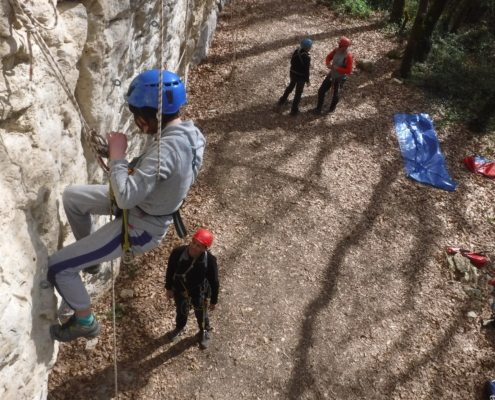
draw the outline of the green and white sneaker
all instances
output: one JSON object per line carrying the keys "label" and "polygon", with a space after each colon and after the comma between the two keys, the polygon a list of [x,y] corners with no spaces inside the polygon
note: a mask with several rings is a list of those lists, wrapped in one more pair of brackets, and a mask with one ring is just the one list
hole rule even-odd
{"label": "green and white sneaker", "polygon": [[100,331],[100,326],[95,316],[93,323],[88,326],[83,325],[79,323],[74,314],[67,322],[61,325],[52,325],[50,328],[50,332],[52,339],[62,342],[69,342],[81,337],[89,339],[93,338],[99,335]]}

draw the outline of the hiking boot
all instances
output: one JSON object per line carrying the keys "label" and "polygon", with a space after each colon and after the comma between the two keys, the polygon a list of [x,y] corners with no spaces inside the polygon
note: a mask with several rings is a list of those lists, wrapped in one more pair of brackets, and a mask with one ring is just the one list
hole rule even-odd
{"label": "hiking boot", "polygon": [[292,116],[297,116],[301,113],[300,112],[299,110],[295,110],[291,111],[289,115]]}
{"label": "hiking boot", "polygon": [[200,334],[199,332],[201,340],[200,343],[202,349],[206,349],[210,346],[211,342],[211,338],[209,333],[206,329],[201,335],[201,331]]}
{"label": "hiking boot", "polygon": [[98,265],[87,267],[83,269],[83,271],[89,274],[93,275],[98,274],[101,270],[101,266],[99,263]]}
{"label": "hiking boot", "polygon": [[321,115],[323,114],[321,109],[317,108],[312,108],[314,109],[310,109],[308,112],[315,115]]}
{"label": "hiking boot", "polygon": [[178,340],[183,330],[184,329],[180,329],[176,328],[175,329],[171,331],[168,333],[168,337],[170,341],[170,342],[174,342]]}
{"label": "hiking boot", "polygon": [[95,316],[93,323],[88,326],[83,325],[78,322],[74,314],[67,322],[61,325],[52,325],[50,328],[50,332],[52,339],[62,342],[69,342],[81,337],[89,339],[93,338],[99,335],[100,331],[100,326]]}

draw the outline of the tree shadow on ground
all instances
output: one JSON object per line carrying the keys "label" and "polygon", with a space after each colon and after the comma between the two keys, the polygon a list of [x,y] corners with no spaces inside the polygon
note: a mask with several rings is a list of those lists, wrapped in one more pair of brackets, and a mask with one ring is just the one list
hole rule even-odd
{"label": "tree shadow on ground", "polygon": [[[117,361],[119,393],[130,392],[136,392],[140,389],[147,386],[153,371],[174,358],[179,356],[198,343],[197,336],[192,336],[184,338],[157,355],[151,356],[162,347],[171,344],[167,333],[158,338],[154,339],[148,336],[144,328],[139,332],[133,332],[139,335],[145,344],[140,347],[133,347],[132,342],[121,344],[125,349],[126,359]],[[69,378],[65,382],[49,392],[48,400],[67,399],[67,393],[73,393],[73,400],[84,399],[106,400],[113,397],[115,393],[114,382],[115,367],[111,365],[95,373]],[[135,326],[146,326],[140,322],[138,312],[134,312],[132,318],[137,319]],[[127,309],[131,313],[131,308]]]}
{"label": "tree shadow on ground", "polygon": [[[296,137],[312,118],[304,116],[300,118],[283,120],[275,118],[267,123],[256,118],[267,106],[256,106],[238,112],[239,119],[249,121],[244,125],[235,125],[236,131],[245,132],[266,129],[279,129],[292,139],[290,146],[286,146],[278,162],[274,161],[271,167],[257,167],[250,161],[226,157],[228,145],[233,139],[233,134],[226,134],[215,145],[216,149],[213,168],[222,170],[222,166],[228,165],[229,170],[238,167],[247,168],[252,174],[269,174],[273,180],[293,184],[297,181],[301,186],[293,197],[284,200],[280,199],[270,206],[266,214],[275,220],[281,220],[295,208],[291,203],[304,195],[305,191],[325,189],[313,182],[312,177],[321,175],[321,166],[323,159],[340,147],[348,144],[349,138],[341,139],[337,133],[346,129],[352,132],[360,132],[360,126],[366,126],[377,117],[373,116],[357,121],[339,122],[329,128],[328,134],[321,137],[323,142],[316,157],[309,161],[312,166],[304,178],[295,178],[277,171],[277,166],[292,156],[294,151],[305,147],[307,140],[317,135],[313,135],[309,127],[304,130],[305,136]],[[297,361],[291,375],[290,384],[285,391],[287,398],[300,399],[310,393],[316,398],[321,395],[315,385],[319,375],[311,369],[310,355],[317,334],[316,319],[332,302],[345,258],[349,255],[350,248],[359,244],[371,230],[386,204],[393,185],[399,175],[404,173],[400,159],[400,153],[397,149],[395,161],[397,165],[394,173],[386,175],[382,174],[378,183],[374,185],[373,192],[367,207],[352,226],[349,233],[337,243],[329,259],[320,290],[306,308],[303,314],[313,317],[301,326],[301,333],[294,356]],[[370,395],[367,387],[373,387],[376,379],[380,374],[385,374],[385,379],[381,385],[389,396],[393,395],[398,386],[411,380],[411,376],[418,376],[423,366],[435,360],[443,360],[448,353],[446,350],[459,326],[464,326],[463,317],[468,308],[464,307],[451,321],[445,331],[435,343],[433,348],[417,360],[410,362],[405,370],[395,373],[388,371],[364,370],[360,371],[360,385],[341,387],[336,381],[334,390],[341,390],[340,397],[353,393],[360,396]],[[441,236],[441,222],[433,209],[422,208],[416,220],[429,219],[437,222],[438,230],[424,230],[421,222],[411,229],[416,239],[416,243],[407,261],[397,267],[409,285],[410,289],[405,300],[404,308],[413,312],[413,319],[416,323],[421,324],[421,315],[414,312],[414,298],[418,296],[416,284],[425,267],[425,262],[417,260],[418,254],[432,255],[438,252],[434,238]],[[393,344],[393,349],[386,354],[388,361],[398,356],[404,348],[411,348],[414,343],[414,332],[406,332]],[[374,134],[361,135],[355,133],[350,140],[364,144],[385,145],[385,138]],[[434,198],[439,189],[421,191],[421,202],[434,202]],[[239,252],[249,250],[244,237],[232,246]],[[258,232],[262,227],[259,222],[253,221],[247,224],[248,232]],[[280,140],[274,135],[260,139],[263,145]],[[256,191],[256,181],[252,185],[244,187],[244,191]],[[398,208],[397,213],[406,213],[411,211]],[[274,231],[265,228],[265,235],[270,235]],[[459,200],[453,196],[449,200],[453,203]],[[449,141],[445,141],[441,146],[450,146]],[[330,200],[327,196],[322,195],[322,199]],[[210,181],[211,186],[215,186],[215,181]],[[408,196],[407,191],[401,196]]]}
{"label": "tree shadow on ground", "polygon": [[[330,305],[334,297],[341,270],[351,247],[359,244],[371,229],[376,217],[381,213],[381,208],[376,206],[383,204],[388,192],[397,175],[381,176],[380,182],[374,186],[373,195],[369,202],[370,207],[362,213],[359,222],[351,228],[350,233],[337,244],[329,260],[322,286],[317,296],[307,305],[304,314],[313,316],[301,326],[301,336],[295,352],[296,365],[293,369],[289,386],[286,391],[287,398],[300,399],[310,393],[314,396],[320,396],[319,389],[315,386],[318,376],[312,371],[310,354],[317,334],[316,318],[326,308]],[[465,314],[469,309],[466,304],[449,324],[445,332],[436,342],[433,348],[417,360],[410,362],[406,369],[395,374],[388,374],[383,385],[388,396],[393,396],[397,387],[411,381],[413,377],[420,375],[422,366],[434,362],[439,363],[447,357],[447,350],[454,335],[460,326],[465,325]],[[398,268],[409,282],[410,289],[406,301],[405,309],[413,310],[414,297],[418,295],[416,286],[420,273],[425,267],[424,262],[415,262],[415,258],[420,254],[433,254],[438,251],[435,247],[433,239],[441,235],[441,230],[435,231],[422,231],[422,225],[418,224],[413,233],[417,239],[416,249],[411,252],[411,258]],[[369,370],[362,370],[355,374],[359,384],[342,387],[336,382],[332,391],[342,389],[337,395],[344,396],[352,392],[356,395],[365,397],[370,394],[369,390],[376,385],[377,378],[385,372],[378,368]],[[387,357],[389,361],[398,356],[404,348],[410,348],[414,343],[414,331],[403,334],[401,338],[394,343],[393,350],[388,353]],[[434,211],[423,209],[417,218],[439,220]],[[435,190],[431,192],[422,192],[423,201],[431,201]],[[418,324],[422,323],[420,314],[416,314],[414,318]],[[396,173],[402,173],[402,169],[398,168]],[[456,198],[451,198],[451,202],[456,202]],[[441,226],[440,220],[437,226]]]}
{"label": "tree shadow on ground", "polygon": [[[301,34],[288,37],[257,45],[258,46],[250,46],[245,49],[236,49],[236,60],[239,61],[246,58],[258,56],[264,53],[274,51],[284,47],[292,46],[297,46],[303,37]],[[336,42],[329,46],[332,48],[336,46],[339,38],[345,35],[349,35],[351,36],[355,34],[373,30],[378,28],[379,24],[375,22],[371,23],[371,24],[349,28],[344,28],[330,32],[324,32],[308,35],[315,43],[332,39]],[[203,62],[210,62],[216,64],[228,64],[233,60],[234,52],[233,51],[218,55],[207,56]]]}

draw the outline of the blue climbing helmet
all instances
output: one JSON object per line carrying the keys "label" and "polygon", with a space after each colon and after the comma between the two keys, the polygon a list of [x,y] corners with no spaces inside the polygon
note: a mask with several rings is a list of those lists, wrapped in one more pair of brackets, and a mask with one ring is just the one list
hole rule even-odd
{"label": "blue climbing helmet", "polygon": [[[126,97],[126,101],[131,105],[138,108],[145,107],[150,107],[158,109],[159,72],[159,70],[150,70],[142,73],[134,78],[129,87]],[[179,111],[180,107],[187,102],[186,97],[186,92],[185,87],[178,75],[168,71],[162,71],[163,86],[162,91],[162,114],[173,114]]]}
{"label": "blue climbing helmet", "polygon": [[308,38],[305,38],[301,40],[300,44],[301,48],[305,49],[311,47],[313,45],[313,41],[312,40]]}

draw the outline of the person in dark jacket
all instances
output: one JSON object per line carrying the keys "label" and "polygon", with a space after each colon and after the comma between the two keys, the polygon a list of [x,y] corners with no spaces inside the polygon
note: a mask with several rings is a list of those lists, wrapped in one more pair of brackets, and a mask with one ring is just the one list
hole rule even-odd
{"label": "person in dark jacket", "polygon": [[191,307],[194,311],[199,328],[200,342],[203,349],[208,348],[211,342],[208,310],[213,311],[216,307],[219,289],[218,270],[216,258],[207,251],[213,241],[213,234],[205,229],[199,229],[188,246],[181,246],[174,249],[169,257],[165,285],[167,299],[174,299],[176,307],[176,328],[169,333],[169,339],[173,342],[177,340],[187,324],[188,316]]}
{"label": "person in dark jacket", "polygon": [[311,58],[309,54],[313,43],[311,39],[305,37],[300,44],[300,48],[296,49],[293,54],[291,59],[290,82],[282,96],[279,100],[278,105],[282,106],[287,103],[288,97],[295,87],[296,90],[290,114],[292,116],[297,116],[300,112],[298,108],[304,88],[305,83],[310,87],[310,68]]}
{"label": "person in dark jacket", "polygon": [[340,94],[347,79],[349,74],[352,72],[353,58],[352,54],[347,51],[351,43],[349,39],[344,37],[339,41],[339,46],[331,51],[326,58],[326,64],[330,72],[325,78],[318,91],[318,100],[317,107],[309,111],[314,114],[323,114],[322,109],[326,93],[333,87],[333,95],[332,102],[328,111],[327,114],[333,114],[340,99]]}

